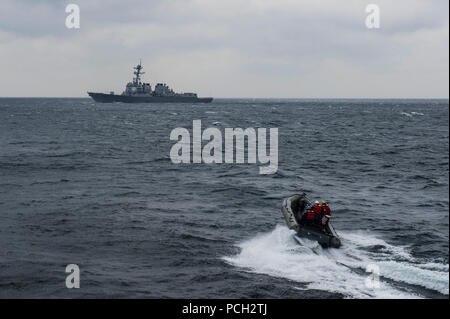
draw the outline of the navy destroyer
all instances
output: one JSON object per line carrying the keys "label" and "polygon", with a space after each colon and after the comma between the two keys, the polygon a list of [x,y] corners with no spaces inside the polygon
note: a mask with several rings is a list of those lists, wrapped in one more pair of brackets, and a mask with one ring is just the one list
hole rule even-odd
{"label": "navy destroyer", "polygon": [[141,81],[141,75],[144,74],[141,62],[134,68],[134,76],[132,82],[127,83],[125,90],[122,94],[118,95],[111,91],[109,94],[103,93],[88,92],[88,95],[93,98],[96,102],[107,103],[115,102],[132,103],[164,103],[168,102],[173,103],[209,103],[214,99],[211,97],[198,97],[196,93],[176,93],[164,83],[157,83],[153,91],[150,84],[151,83],[145,83]]}

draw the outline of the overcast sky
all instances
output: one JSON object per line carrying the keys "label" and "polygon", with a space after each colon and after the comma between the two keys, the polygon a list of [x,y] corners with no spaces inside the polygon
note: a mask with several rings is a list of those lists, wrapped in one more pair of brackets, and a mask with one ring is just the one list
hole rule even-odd
{"label": "overcast sky", "polygon": [[[126,0],[97,1],[93,0],[0,0],[0,96],[87,96],[86,91],[106,92],[112,90],[120,94],[132,76],[132,68],[141,58],[146,72],[144,79],[150,83],[165,82],[177,91],[196,92],[201,96],[228,97],[366,98],[449,98],[449,0],[344,0],[194,0]],[[368,29],[365,24],[366,4],[377,3],[381,11],[381,29]],[[81,29],[67,29],[65,8],[68,3],[78,4],[81,11]]]}

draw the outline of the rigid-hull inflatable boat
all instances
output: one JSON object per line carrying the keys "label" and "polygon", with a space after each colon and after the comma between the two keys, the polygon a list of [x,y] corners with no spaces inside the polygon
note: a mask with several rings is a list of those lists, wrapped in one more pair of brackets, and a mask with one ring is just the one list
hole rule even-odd
{"label": "rigid-hull inflatable boat", "polygon": [[293,195],[283,201],[282,210],[283,215],[289,228],[295,230],[298,237],[305,238],[316,241],[323,247],[330,247],[337,248],[341,246],[341,241],[330,222],[329,221],[324,225],[314,223],[308,224],[302,223],[302,218],[308,206],[313,206],[313,204],[306,196],[304,193]]}

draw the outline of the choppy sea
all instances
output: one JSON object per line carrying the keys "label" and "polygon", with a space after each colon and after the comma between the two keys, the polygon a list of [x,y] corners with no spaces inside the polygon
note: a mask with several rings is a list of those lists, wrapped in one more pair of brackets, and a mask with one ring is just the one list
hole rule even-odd
{"label": "choppy sea", "polygon": [[[98,104],[89,99],[0,99],[0,298],[101,298],[106,297],[137,298],[449,298],[449,100],[313,100],[277,99],[218,99],[210,104]],[[257,164],[173,164],[168,156],[171,147],[170,132],[178,126],[192,130],[192,120],[201,120],[203,128],[279,128],[279,166],[276,174],[260,176]],[[341,249],[322,249],[310,241],[300,246],[285,225],[280,210],[283,199],[297,192],[307,192],[312,199],[326,199],[331,205],[334,226],[344,243]],[[80,289],[66,289],[65,266],[76,263],[80,269]],[[376,279],[367,269],[379,273],[378,285],[368,284]]]}

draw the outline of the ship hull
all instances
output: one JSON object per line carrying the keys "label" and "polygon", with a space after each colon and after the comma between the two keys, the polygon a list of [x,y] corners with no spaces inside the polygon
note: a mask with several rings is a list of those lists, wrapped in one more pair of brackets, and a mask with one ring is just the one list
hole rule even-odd
{"label": "ship hull", "polygon": [[208,103],[212,102],[213,98],[209,97],[199,98],[200,97],[178,96],[136,96],[120,95],[108,94],[100,93],[88,92],[88,94],[94,101],[102,103],[111,103],[115,102],[130,103]]}

